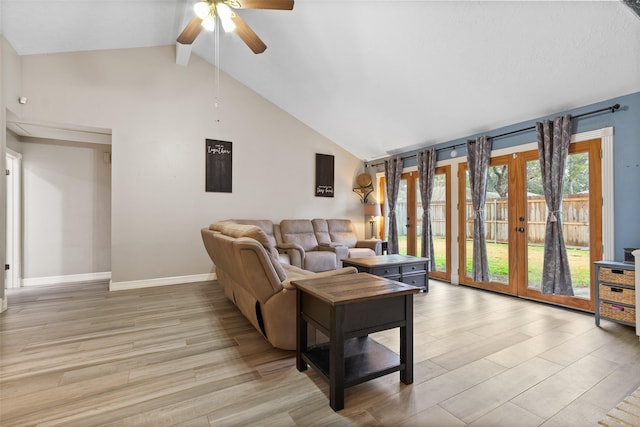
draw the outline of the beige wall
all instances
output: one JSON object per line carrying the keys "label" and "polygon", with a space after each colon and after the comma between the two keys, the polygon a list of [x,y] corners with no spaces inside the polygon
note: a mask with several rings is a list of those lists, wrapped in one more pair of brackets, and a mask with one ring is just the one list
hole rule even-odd
{"label": "beige wall", "polygon": [[[362,206],[351,190],[354,178],[362,164],[358,159],[228,76],[220,72],[219,107],[214,106],[216,73],[214,67],[193,56],[188,67],[175,66],[174,47],[28,56],[22,58],[23,93],[30,99],[22,114],[25,119],[112,129],[112,281],[125,282],[206,274],[212,272],[212,265],[203,248],[199,230],[214,221],[233,217],[279,219],[288,218],[344,217],[353,219],[364,236]],[[205,193],[204,188],[204,142],[206,138],[233,141],[233,193]],[[314,198],[315,153],[335,155],[335,198]],[[260,69],[256,59],[256,73]]]}
{"label": "beige wall", "polygon": [[21,89],[22,91],[21,75],[22,71],[21,64],[21,59],[12,47],[4,38],[0,36],[0,41],[3,59],[2,62],[2,83],[3,81],[2,91],[4,107],[10,111],[15,115],[20,117],[23,106],[18,102],[18,98],[22,96]]}

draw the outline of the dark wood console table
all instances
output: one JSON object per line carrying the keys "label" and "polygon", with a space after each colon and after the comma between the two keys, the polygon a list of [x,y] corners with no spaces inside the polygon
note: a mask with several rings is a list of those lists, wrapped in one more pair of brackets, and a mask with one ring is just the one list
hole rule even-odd
{"label": "dark wood console table", "polygon": [[429,288],[428,272],[429,262],[429,258],[425,258],[405,255],[391,254],[393,255],[386,255],[343,259],[342,261],[344,266],[353,266],[357,268],[359,272],[364,272],[372,274],[420,287],[422,291],[428,292]]}
{"label": "dark wood console table", "polygon": [[[393,372],[400,371],[400,380],[407,385],[413,383],[413,294],[419,292],[418,288],[369,274],[363,273],[312,279],[303,279],[291,281],[297,289],[297,324],[296,366],[299,371],[305,371],[310,364],[330,385],[330,407],[336,411],[344,408],[344,389]],[[399,355],[368,337],[368,334],[393,328],[400,328],[400,351]],[[307,323],[329,337],[329,342],[308,346]]]}

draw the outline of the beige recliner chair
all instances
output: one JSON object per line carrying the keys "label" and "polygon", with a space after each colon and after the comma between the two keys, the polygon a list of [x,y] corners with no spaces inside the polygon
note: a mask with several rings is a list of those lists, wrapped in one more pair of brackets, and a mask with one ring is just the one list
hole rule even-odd
{"label": "beige recliner chair", "polygon": [[296,348],[296,291],[289,281],[301,278],[312,278],[344,274],[354,274],[358,270],[350,267],[323,273],[314,273],[279,262],[277,253],[262,229],[253,225],[245,225],[227,221],[223,221],[202,229],[201,233],[205,247],[216,268],[217,280],[222,287],[227,298],[236,305],[243,314],[253,325],[274,347],[291,350]]}
{"label": "beige recliner chair", "polygon": [[347,255],[340,259],[349,258],[353,258],[382,255],[382,244],[380,239],[359,240],[356,234],[354,225],[351,220],[345,219],[314,219],[312,222],[317,239],[320,244],[337,245],[347,246]]}
{"label": "beige recliner chair", "polygon": [[303,219],[295,219],[291,220],[281,220],[279,227],[282,242],[278,242],[278,248],[286,250],[289,255],[292,264],[306,270],[317,272],[333,270],[342,267],[341,260],[347,257],[347,248],[342,245],[334,245],[330,243],[322,243],[318,242],[311,220]]}

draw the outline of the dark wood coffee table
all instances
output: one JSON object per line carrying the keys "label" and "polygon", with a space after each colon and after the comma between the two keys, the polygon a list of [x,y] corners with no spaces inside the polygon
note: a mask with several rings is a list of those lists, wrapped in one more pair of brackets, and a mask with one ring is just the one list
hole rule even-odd
{"label": "dark wood coffee table", "polygon": [[[296,363],[298,371],[305,371],[310,364],[330,385],[330,407],[336,411],[344,408],[344,389],[393,372],[400,371],[400,380],[407,385],[413,383],[413,294],[419,292],[419,288],[365,273],[320,278],[295,280],[291,282],[297,289],[297,325]],[[398,327],[400,331],[400,351],[399,355],[368,337],[368,334]],[[308,346],[307,327],[308,323],[329,337],[330,342]]]}
{"label": "dark wood coffee table", "polygon": [[359,272],[364,272],[372,274],[420,287],[422,291],[428,292],[429,288],[429,280],[428,276],[429,268],[429,258],[395,254],[355,258],[342,259],[343,266],[353,266],[357,268]]}

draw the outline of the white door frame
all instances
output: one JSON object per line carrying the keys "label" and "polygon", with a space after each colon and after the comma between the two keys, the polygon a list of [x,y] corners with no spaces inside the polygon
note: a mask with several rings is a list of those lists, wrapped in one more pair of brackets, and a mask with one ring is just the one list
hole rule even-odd
{"label": "white door frame", "polygon": [[6,214],[7,225],[6,234],[6,263],[10,265],[10,269],[6,273],[5,278],[6,288],[19,288],[21,284],[20,274],[22,270],[21,241],[22,243],[21,226],[21,188],[22,166],[22,154],[6,148],[6,167],[11,173],[7,177],[6,206],[7,211]]}

